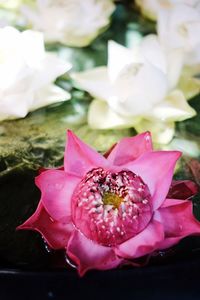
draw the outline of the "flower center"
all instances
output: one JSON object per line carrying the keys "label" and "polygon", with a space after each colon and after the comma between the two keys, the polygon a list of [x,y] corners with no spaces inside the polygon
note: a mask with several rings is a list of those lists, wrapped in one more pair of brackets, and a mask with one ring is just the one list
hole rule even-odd
{"label": "flower center", "polygon": [[187,38],[188,36],[188,30],[186,25],[184,24],[182,24],[178,26],[178,31],[180,35],[184,38]]}
{"label": "flower center", "polygon": [[116,194],[114,194],[107,192],[109,193],[105,193],[103,196],[102,200],[104,205],[112,205],[113,207],[114,208],[119,209],[119,207],[121,203],[123,200],[124,199]]}
{"label": "flower center", "polygon": [[74,193],[72,201],[72,211],[73,221],[75,225],[85,236],[94,241],[106,246],[112,246],[123,242],[133,237],[146,227],[152,216],[152,212],[150,202],[151,196],[148,187],[139,176],[130,171],[124,170],[114,173],[101,168],[97,168],[88,172],[86,175],[78,185]]}

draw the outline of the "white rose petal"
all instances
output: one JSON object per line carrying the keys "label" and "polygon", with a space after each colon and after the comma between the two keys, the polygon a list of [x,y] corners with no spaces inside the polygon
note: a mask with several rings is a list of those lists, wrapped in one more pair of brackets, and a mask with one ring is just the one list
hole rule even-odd
{"label": "white rose petal", "polygon": [[43,37],[41,33],[28,30],[29,31],[20,32],[14,28],[10,27],[6,27],[0,30],[0,113],[0,120],[10,119],[24,117],[26,116],[28,112],[40,107],[42,107],[52,103],[68,100],[70,96],[67,92],[57,87],[53,83],[57,77],[68,71],[71,67],[71,65],[61,60],[53,54],[45,52]]}
{"label": "white rose petal", "polygon": [[182,138],[176,138],[172,140],[172,141],[169,145],[165,146],[165,150],[176,150],[180,151],[185,155],[190,157],[194,157],[198,158],[199,156],[200,148],[198,142]]}
{"label": "white rose petal", "polygon": [[186,55],[185,60],[185,64],[189,66],[194,66],[198,64],[200,64],[200,42],[195,48],[195,49]]}
{"label": "white rose petal", "polygon": [[125,66],[115,81],[113,85],[114,91],[114,97],[107,100],[109,104],[115,110],[123,115],[128,116],[136,116],[141,115],[152,108],[156,104],[162,101],[166,95],[167,91],[167,80],[165,74],[163,73],[157,68],[147,62],[143,64],[132,64]]}
{"label": "white rose petal", "polygon": [[65,91],[61,88],[53,84],[50,84],[36,91],[34,101],[32,102],[32,106],[30,107],[30,111],[32,111],[39,108],[58,102],[58,98],[60,103],[60,101],[70,100],[70,94]]}
{"label": "white rose petal", "polygon": [[106,101],[108,98],[112,97],[113,93],[113,89],[110,83],[108,74],[107,69],[106,67],[102,66],[103,67],[98,67],[94,69],[78,73],[72,73],[71,76],[74,80],[78,87],[86,91],[96,98],[98,98]]}
{"label": "white rose petal", "polygon": [[125,117],[119,114],[118,114],[110,108],[106,102],[101,100],[94,100],[91,104],[89,109],[88,116],[88,122],[91,128],[96,129],[114,129],[112,128],[118,129],[134,127],[134,125],[140,121],[140,118],[131,118]]}
{"label": "white rose petal", "polygon": [[143,120],[134,126],[137,131],[137,132],[142,133],[142,132],[150,130],[152,135],[153,140],[155,143],[162,144],[168,144],[172,139],[174,135],[175,130],[175,126],[174,122],[166,122],[151,120],[147,120],[143,119]]}
{"label": "white rose petal", "polygon": [[37,0],[35,9],[31,6],[26,6],[22,7],[22,12],[34,29],[42,31],[44,33],[46,42],[59,42],[71,46],[79,47],[86,46],[103,30],[109,25],[110,17],[114,10],[115,6],[112,0],[55,0]]}
{"label": "white rose petal", "polygon": [[[80,88],[84,89],[96,98],[102,99],[108,102],[109,105],[115,112],[125,116],[136,116],[145,112],[149,109],[156,103],[158,103],[163,100],[167,92],[168,83],[165,74],[158,68],[149,63],[144,57],[138,55],[137,49],[128,49],[112,41],[108,45],[108,67],[99,67],[92,70],[74,74],[72,76],[78,84]],[[135,63],[140,61],[144,63]]]}
{"label": "white rose petal", "polygon": [[133,63],[142,63],[143,59],[140,54],[140,48],[138,47],[133,48],[135,49],[129,49],[113,41],[109,41],[108,44],[108,74],[111,81],[115,81],[118,76],[124,67]]}
{"label": "white rose petal", "polygon": [[154,118],[161,121],[167,122],[178,121],[182,121],[186,119],[190,118],[196,115],[195,111],[192,107],[188,105],[188,103],[185,98],[183,93],[179,90],[175,90],[170,93],[162,103],[154,107],[151,113],[147,113],[146,116],[149,116],[151,119]]}
{"label": "white rose petal", "polygon": [[200,93],[200,78],[196,75],[200,74],[200,65],[191,65],[193,66],[188,66],[184,67],[180,80],[177,87],[183,92],[186,99],[188,100]]}
{"label": "white rose petal", "polygon": [[147,60],[162,71],[163,73],[167,75],[168,80],[170,88],[174,88],[177,84],[179,80],[182,71],[184,60],[184,51],[181,49],[165,49],[159,41],[157,35],[150,34],[144,38],[141,44],[141,50],[142,54],[145,58]]}

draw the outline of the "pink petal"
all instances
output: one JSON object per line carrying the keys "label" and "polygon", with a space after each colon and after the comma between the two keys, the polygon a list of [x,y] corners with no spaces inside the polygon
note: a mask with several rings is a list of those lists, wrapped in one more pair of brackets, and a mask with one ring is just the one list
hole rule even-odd
{"label": "pink petal", "polygon": [[182,199],[184,200],[189,199],[195,195],[198,191],[198,186],[193,182],[188,180],[184,180],[182,181],[173,181],[171,185],[170,189],[168,193],[167,198],[178,199]]}
{"label": "pink petal", "polygon": [[48,213],[45,209],[41,201],[40,202],[34,214],[24,223],[18,227],[16,228],[19,229],[25,229],[38,231],[43,237],[46,241],[49,246],[53,249],[61,249],[65,248],[70,237],[74,229],[73,225],[55,221],[50,217]]}
{"label": "pink petal", "polygon": [[163,203],[161,207],[159,208],[163,208],[171,206],[179,205],[184,203],[185,201],[184,200],[174,199],[166,199]]}
{"label": "pink petal", "polygon": [[[183,201],[179,200],[181,202],[175,204],[174,206],[173,201],[179,201],[173,199],[168,199],[167,202],[168,202],[168,206],[162,207],[155,213],[157,219],[157,215],[159,215],[159,219],[158,220],[163,224],[166,238],[167,237],[183,237],[191,234],[200,233],[200,224],[195,218],[193,214],[193,206],[191,201],[187,200]],[[171,200],[172,205],[170,207],[169,204]]]}
{"label": "pink petal", "polygon": [[65,172],[78,176],[81,178],[83,176],[90,170],[97,167],[104,167],[108,165],[108,163],[106,159],[96,151],[94,150],[83,142],[74,134],[69,129],[68,131],[68,136],[66,148],[65,152],[64,165]]}
{"label": "pink petal", "polygon": [[95,243],[87,238],[82,234],[76,230],[73,234],[69,241],[67,248],[66,247],[67,254],[77,265],[80,276],[84,276],[85,272],[91,269],[95,269],[104,270],[111,269],[116,267],[120,264],[122,260],[117,257],[114,252],[112,248],[103,246]]}
{"label": "pink petal", "polygon": [[56,220],[67,219],[71,217],[71,201],[72,195],[76,186],[80,181],[78,177],[71,175],[67,174],[61,170],[49,170],[40,174],[36,179],[36,184],[40,189],[42,194],[41,196],[41,200],[45,208],[48,212],[50,216]]}
{"label": "pink petal", "polygon": [[159,248],[162,249],[169,247],[179,242],[183,238],[190,235],[196,234],[200,235],[200,224],[193,215],[193,211],[192,202],[185,200],[186,201],[181,200],[167,199],[165,205],[158,210],[155,214],[155,218],[160,222],[162,222],[164,228],[165,236],[165,240],[160,243]]}
{"label": "pink petal", "polygon": [[122,257],[128,259],[132,259],[140,257],[150,253],[157,249],[159,244],[164,238],[164,234],[163,227],[161,223],[155,220],[152,220],[146,228],[136,236],[116,247],[115,252],[119,257]]}
{"label": "pink petal", "polygon": [[152,205],[154,210],[161,206],[166,197],[170,187],[172,181],[173,173],[176,162],[180,156],[182,152],[174,151],[156,151],[152,152],[148,152],[143,155],[137,159],[132,163],[124,165],[124,168],[127,168],[141,177],[148,186],[152,197]]}
{"label": "pink petal", "polygon": [[113,165],[120,166],[130,162],[136,159],[145,153],[153,150],[152,145],[151,134],[148,132],[146,132],[133,137],[131,137],[123,138],[114,148],[111,152],[108,157],[108,159]]}

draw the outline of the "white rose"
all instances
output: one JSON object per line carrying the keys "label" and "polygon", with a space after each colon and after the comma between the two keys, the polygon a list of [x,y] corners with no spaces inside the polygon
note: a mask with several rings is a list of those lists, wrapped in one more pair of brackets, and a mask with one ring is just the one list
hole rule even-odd
{"label": "white rose", "polygon": [[79,87],[89,92],[95,99],[92,103],[89,110],[88,121],[91,127],[99,129],[118,128],[134,127],[138,132],[151,129],[155,141],[162,143],[166,143],[170,141],[174,132],[174,122],[183,120],[193,116],[195,112],[188,104],[182,92],[174,88],[179,79],[182,68],[182,60],[180,59],[180,53],[176,51],[169,54],[165,53],[160,45],[156,36],[150,35],[143,39],[138,48],[128,49],[114,42],[110,42],[108,48],[108,67],[100,67],[87,71],[71,75],[77,83]]}
{"label": "white rose", "polygon": [[158,26],[158,35],[161,43],[168,49],[181,48],[187,53],[194,51],[196,47],[200,44],[200,11],[194,8],[187,5],[181,5],[175,5],[172,9],[166,10],[162,10],[159,12],[158,21],[157,28]]}
{"label": "white rose", "polygon": [[196,7],[200,2],[200,0],[136,0],[136,3],[139,7],[144,15],[153,20],[156,20],[161,9],[164,10],[172,9],[176,4],[184,4],[189,5],[193,7]]}
{"label": "white rose", "polygon": [[23,7],[22,11],[32,25],[34,29],[44,32],[46,42],[59,42],[71,46],[79,47],[86,46],[103,30],[109,25],[109,19],[115,8],[112,0],[66,0],[37,0],[35,10],[30,6]]}
{"label": "white rose", "polygon": [[6,27],[0,30],[0,120],[1,120],[25,117],[29,111],[57,102],[66,100],[70,98],[70,96],[67,92],[55,85],[53,83],[57,77],[63,74],[70,69],[71,66],[67,63],[61,60],[53,54],[45,52],[44,45],[43,36],[40,32],[28,31],[20,32],[12,27]]}

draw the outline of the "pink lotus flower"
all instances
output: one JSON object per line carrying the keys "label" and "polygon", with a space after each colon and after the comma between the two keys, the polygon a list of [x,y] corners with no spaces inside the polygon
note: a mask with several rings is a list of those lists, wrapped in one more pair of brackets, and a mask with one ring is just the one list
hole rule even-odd
{"label": "pink lotus flower", "polygon": [[69,130],[64,162],[64,169],[53,169],[42,172],[36,179],[36,183],[41,191],[41,199],[35,213],[22,225],[17,229],[29,229],[39,231],[52,249],[65,249],[68,258],[76,264],[78,271],[81,276],[90,269],[106,270],[128,263],[133,263],[135,259],[150,254],[156,250],[168,248],[175,244],[188,235],[200,233],[200,224],[194,217],[192,213],[192,203],[188,200],[197,190],[196,185],[189,181],[172,182],[173,171],[177,160],[182,153],[175,151],[152,151],[151,135],[147,132],[130,138],[124,138],[109,151],[106,156],[102,156],[80,140]]}

